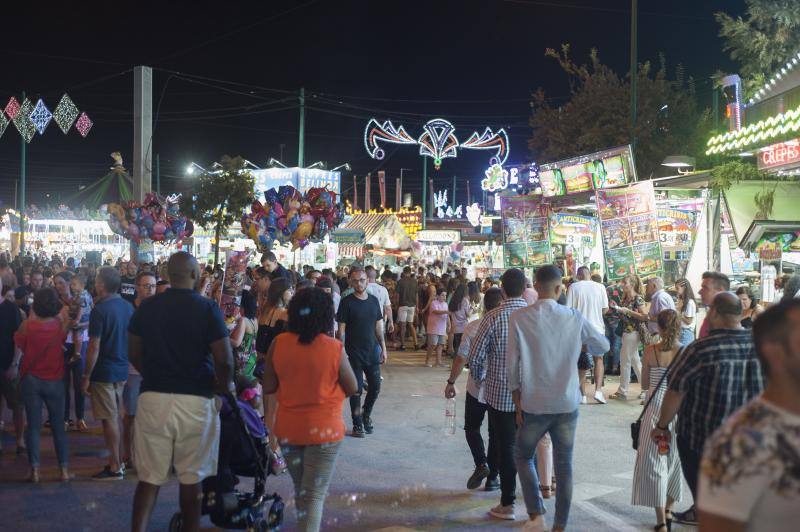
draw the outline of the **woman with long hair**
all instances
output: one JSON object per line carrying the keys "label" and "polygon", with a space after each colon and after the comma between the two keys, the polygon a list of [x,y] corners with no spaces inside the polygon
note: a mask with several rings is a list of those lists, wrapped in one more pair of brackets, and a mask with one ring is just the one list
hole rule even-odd
{"label": "woman with long hair", "polygon": [[620,361],[620,382],[618,390],[611,397],[626,400],[630,379],[631,367],[640,383],[641,381],[641,362],[638,351],[641,340],[639,332],[639,323],[647,318],[644,309],[645,303],[642,294],[642,283],[637,275],[629,274],[620,282],[623,293],[622,306],[614,306],[614,310],[620,315],[621,338]]}
{"label": "woman with long hair", "polygon": [[640,506],[648,506],[655,509],[657,525],[653,528],[657,532],[670,531],[672,519],[671,510],[675,502],[680,501],[682,493],[681,465],[673,427],[674,421],[670,426],[670,441],[666,442],[668,449],[664,454],[650,437],[651,431],[656,427],[664,396],[668,387],[668,379],[664,377],[670,365],[680,350],[681,318],[675,310],[667,309],[658,314],[657,323],[661,340],[658,344],[647,346],[643,355],[642,387],[651,397],[642,418],[639,433],[637,455],[633,479],[632,504]]}
{"label": "woman with long hair", "polygon": [[695,334],[695,320],[697,309],[694,292],[690,282],[687,279],[683,278],[678,280],[675,284],[678,297],[676,308],[680,316],[681,325],[680,338],[680,343],[685,346],[689,345],[694,340]]}
{"label": "woman with long hair", "polygon": [[234,357],[236,372],[249,378],[253,376],[257,362],[256,341],[257,327],[257,306],[255,297],[247,290],[243,290],[239,310],[239,315],[230,336],[231,345],[234,351]]}
{"label": "woman with long hair", "polygon": [[477,281],[469,281],[467,284],[467,297],[469,301],[470,308],[469,313],[469,320],[470,322],[481,318],[483,313],[483,293],[481,292],[480,285]]}
{"label": "woman with long hair", "polygon": [[742,285],[736,290],[736,294],[742,303],[743,309],[743,318],[741,321],[741,326],[747,329],[752,329],[755,320],[764,310],[759,304],[750,287],[746,285]]}
{"label": "woman with long hair", "polygon": [[46,407],[51,424],[51,428],[62,481],[69,481],[67,440],[64,416],[65,387],[63,383],[65,364],[63,346],[69,330],[68,308],[62,304],[56,291],[51,288],[42,288],[35,293],[31,316],[20,327],[14,336],[14,342],[23,354],[19,369],[21,394],[28,423],[25,432],[25,437],[30,468],[29,481],[38,483],[40,479],[40,438],[42,422],[42,404]]}
{"label": "woman with long hair", "polygon": [[[338,452],[345,434],[343,418],[343,403],[345,398],[358,392],[357,381],[341,342],[327,334],[332,325],[334,317],[330,296],[320,288],[312,287],[297,292],[288,307],[288,331],[277,336],[267,352],[263,383],[264,393],[278,396],[274,433],[284,447],[291,477],[294,485],[298,527],[302,531],[316,531],[320,529],[324,500],[329,486]],[[268,409],[275,405],[267,404]]]}
{"label": "woman with long hair", "polygon": [[456,287],[452,295],[448,304],[448,308],[451,322],[450,335],[452,339],[450,346],[452,352],[456,353],[460,345],[464,329],[469,321],[470,302],[467,296],[467,286],[463,283],[459,283]]}

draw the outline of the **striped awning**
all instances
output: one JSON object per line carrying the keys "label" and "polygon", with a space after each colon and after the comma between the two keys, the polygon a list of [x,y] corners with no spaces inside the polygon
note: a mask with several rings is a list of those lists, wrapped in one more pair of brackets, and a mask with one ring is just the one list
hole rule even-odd
{"label": "striped awning", "polygon": [[383,226],[393,214],[365,213],[354,215],[348,223],[342,226],[343,231],[351,231],[360,230],[364,232],[364,241],[368,242],[380,231]]}
{"label": "striped awning", "polygon": [[339,257],[352,257],[359,258],[364,256],[365,252],[365,246],[362,244],[354,244],[350,243],[348,244],[342,243],[344,244],[338,244],[338,253]]}

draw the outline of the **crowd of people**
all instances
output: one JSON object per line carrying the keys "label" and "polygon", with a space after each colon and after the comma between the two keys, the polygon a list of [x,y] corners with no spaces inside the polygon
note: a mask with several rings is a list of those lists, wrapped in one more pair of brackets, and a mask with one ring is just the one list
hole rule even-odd
{"label": "crowd of people", "polygon": [[[450,367],[444,396],[456,397],[456,382],[468,367],[464,416],[465,437],[475,465],[466,488],[500,492],[500,503],[488,511],[495,519],[515,519],[517,475],[520,482],[530,530],[544,530],[544,498],[556,497],[553,531],[566,529],[572,498],[572,457],[581,403],[609,403],[603,391],[606,374],[621,376],[613,400],[629,400],[632,377],[641,385],[642,415],[631,432],[637,451],[631,503],[654,508],[657,532],[670,529],[673,522],[705,524],[708,530],[743,530],[756,519],[763,530],[775,529],[799,499],[789,457],[800,455],[800,327],[800,300],[785,292],[783,302],[762,307],[747,286],[732,288],[726,275],[706,271],[698,294],[708,312],[698,324],[698,304],[690,281],[681,278],[668,291],[658,276],[643,281],[634,274],[608,284],[583,266],[569,279],[555,266],[540,266],[531,280],[519,269],[509,269],[499,278],[473,279],[466,268],[408,265],[396,270],[356,264],[336,270],[288,269],[269,251],[247,272],[237,314],[226,317],[219,306],[224,274],[219,266],[202,268],[189,253],[176,253],[160,264],[76,265],[74,260],[0,257],[0,389],[13,418],[18,453],[28,454],[30,482],[40,482],[40,437],[45,409],[63,482],[71,480],[67,431],[89,431],[84,402],[89,397],[93,420],[100,421],[109,458],[94,480],[119,480],[134,468],[138,478],[133,511],[133,530],[146,530],[159,491],[173,471],[179,482],[184,529],[197,530],[201,509],[201,480],[217,472],[220,396],[251,405],[267,428],[275,473],[287,469],[294,483],[299,528],[319,530],[325,498],[345,434],[362,439],[380,429],[380,416],[375,416],[388,349],[425,351],[425,366]],[[684,512],[672,512],[681,497],[684,478],[697,505]],[[349,398],[351,429],[343,423],[345,397]],[[484,418],[488,418],[488,447],[480,433]],[[750,482],[760,483],[761,491],[750,493]],[[748,468],[754,459],[764,467]]]}

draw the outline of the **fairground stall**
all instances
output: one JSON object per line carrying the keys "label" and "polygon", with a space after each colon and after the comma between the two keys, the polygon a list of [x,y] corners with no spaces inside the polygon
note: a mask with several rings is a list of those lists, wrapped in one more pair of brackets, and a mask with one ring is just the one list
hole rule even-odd
{"label": "fairground stall", "polygon": [[331,240],[336,248],[336,265],[347,265],[357,261],[363,264],[370,264],[377,267],[386,265],[395,266],[406,262],[411,255],[411,240],[406,230],[396,214],[371,212],[353,214],[338,228],[331,232]]}
{"label": "fairground stall", "polygon": [[746,102],[742,100],[742,89],[740,77],[733,74],[722,79],[723,91],[727,101],[728,132],[711,137],[708,141],[706,153],[710,155],[723,155],[755,162],[759,171],[769,177],[753,181],[741,180],[726,189],[718,200],[723,213],[727,217],[736,246],[733,264],[746,268],[745,279],[759,289],[762,299],[768,302],[775,300],[775,280],[798,271],[800,245],[797,238],[800,227],[800,186],[797,181],[800,167],[800,54],[787,58],[786,64]]}

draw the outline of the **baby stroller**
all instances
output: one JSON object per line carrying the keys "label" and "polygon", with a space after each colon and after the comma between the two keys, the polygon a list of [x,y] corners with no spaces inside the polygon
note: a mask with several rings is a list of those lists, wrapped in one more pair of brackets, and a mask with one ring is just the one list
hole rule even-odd
{"label": "baby stroller", "polygon": [[[204,479],[202,483],[203,496],[202,515],[209,515],[213,524],[223,529],[241,529],[257,532],[275,531],[279,529],[283,519],[284,504],[279,494],[266,495],[265,488],[266,478],[272,469],[271,462],[274,458],[268,443],[267,432],[257,412],[247,403],[223,397],[220,413],[221,429],[217,475]],[[235,487],[239,481],[237,475],[254,478],[254,489],[252,493],[240,492]],[[182,514],[178,512],[173,515],[169,525],[169,532],[179,532],[182,526]]]}

